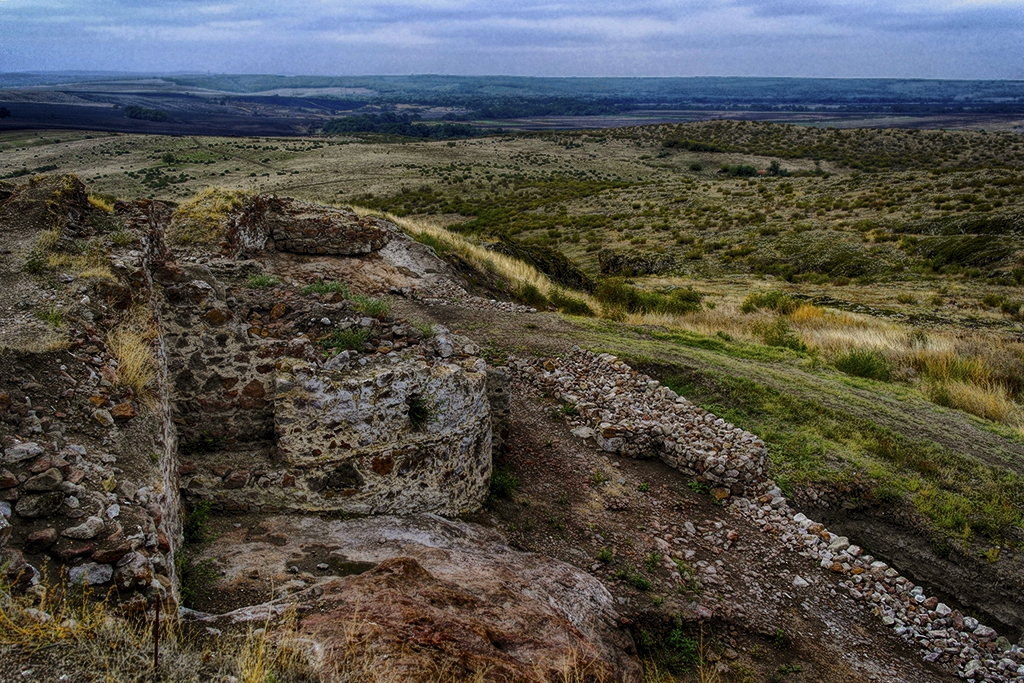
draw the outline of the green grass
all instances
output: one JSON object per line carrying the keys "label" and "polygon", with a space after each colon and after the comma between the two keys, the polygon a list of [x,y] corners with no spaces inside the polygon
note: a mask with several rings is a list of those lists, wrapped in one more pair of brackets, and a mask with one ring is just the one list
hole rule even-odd
{"label": "green grass", "polygon": [[492,471],[490,483],[490,497],[493,499],[501,498],[510,499],[513,493],[518,487],[520,483],[520,479],[512,470],[509,466],[500,466],[496,465]]}
{"label": "green grass", "polygon": [[371,333],[368,328],[350,327],[349,328],[338,330],[334,330],[317,340],[321,347],[328,350],[340,351],[344,350],[363,351],[365,346],[371,337]]}
{"label": "green grass", "polygon": [[266,274],[257,274],[249,277],[246,281],[246,286],[251,289],[264,289],[272,287],[279,284],[280,280],[272,275]]}
{"label": "green grass", "polygon": [[851,503],[907,501],[946,534],[960,534],[965,525],[992,539],[1003,538],[1008,526],[1024,527],[1024,482],[1017,474],[996,468],[927,440],[910,438],[853,413],[828,407],[817,401],[775,389],[749,379],[712,371],[694,372],[680,367],[659,372],[662,382],[719,417],[761,436],[768,448],[772,474],[781,485],[810,485],[843,486],[859,480],[868,486],[862,500],[850,499]]}
{"label": "green grass", "polygon": [[361,295],[354,295],[349,297],[354,309],[370,317],[379,318],[387,315],[392,308],[392,303],[388,300],[369,297]]}
{"label": "green grass", "polygon": [[887,382],[892,379],[892,368],[887,359],[879,351],[853,349],[836,358],[832,363],[838,370],[852,376]]}
{"label": "green grass", "polygon": [[61,327],[64,323],[64,313],[59,307],[52,305],[45,309],[37,309],[34,313],[35,317],[55,327]]}

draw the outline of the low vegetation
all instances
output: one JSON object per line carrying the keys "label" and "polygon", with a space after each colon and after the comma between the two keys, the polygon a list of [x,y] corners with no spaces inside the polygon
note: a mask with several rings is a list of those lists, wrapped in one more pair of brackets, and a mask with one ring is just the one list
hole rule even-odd
{"label": "low vegetation", "polygon": [[249,195],[245,192],[214,189],[207,189],[181,205],[175,211],[167,237],[170,242],[183,245],[215,245],[225,237],[226,219],[231,212],[241,207]]}

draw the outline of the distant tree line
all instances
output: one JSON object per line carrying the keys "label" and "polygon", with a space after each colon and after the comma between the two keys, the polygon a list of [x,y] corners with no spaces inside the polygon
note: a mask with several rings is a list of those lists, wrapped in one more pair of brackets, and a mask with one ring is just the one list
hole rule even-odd
{"label": "distant tree line", "polygon": [[135,105],[129,105],[124,108],[125,118],[158,122],[165,122],[171,119],[170,115],[166,112],[160,110],[143,107]]}
{"label": "distant tree line", "polygon": [[11,117],[12,113],[8,108],[4,107],[0,107],[0,119]]}
{"label": "distant tree line", "polygon": [[415,122],[415,117],[409,114],[383,113],[378,115],[360,115],[333,119],[323,126],[322,132],[329,134],[364,133],[372,133],[426,139],[447,139],[472,137],[489,133],[466,124],[447,122],[429,125]]}

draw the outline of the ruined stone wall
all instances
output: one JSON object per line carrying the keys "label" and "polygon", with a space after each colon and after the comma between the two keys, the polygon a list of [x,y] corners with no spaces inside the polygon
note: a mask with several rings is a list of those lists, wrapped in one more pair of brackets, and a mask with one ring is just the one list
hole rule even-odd
{"label": "ruined stone wall", "polygon": [[[116,586],[123,602],[142,602],[174,590],[172,552],[180,531],[174,436],[159,380],[141,389],[121,381],[118,354],[106,332],[123,324],[131,306],[145,310],[151,293],[147,276],[147,230],[157,209],[151,202],[120,206],[117,217],[102,215],[101,219],[123,221],[123,229],[137,236],[136,244],[111,250],[110,266],[115,276],[88,280],[62,273],[59,288],[41,287],[35,279],[23,278],[20,291],[27,306],[39,305],[44,297],[64,311],[65,348],[45,350],[34,347],[0,349],[0,566],[6,566],[8,579],[32,584],[46,575],[53,581],[66,580],[101,587]],[[31,225],[30,241],[43,229],[59,229],[61,244],[94,234],[83,188],[72,192],[78,179],[63,178],[53,195],[46,179],[28,185],[0,210],[0,232],[10,223],[25,227],[27,216],[51,214],[59,221]],[[137,350],[160,356],[159,342],[142,337]],[[23,324],[16,320],[3,322],[7,328]]]}
{"label": "ruined stone wall", "polygon": [[161,335],[167,348],[168,381],[174,396],[174,419],[181,448],[185,455],[201,455],[205,452],[241,449],[273,439],[273,416],[268,394],[274,378],[276,358],[286,350],[284,343],[265,343],[249,336],[247,323],[239,320],[208,281],[214,278],[191,279],[191,274],[182,272],[178,281],[165,279],[165,285],[160,290]]}
{"label": "ruined stone wall", "polygon": [[231,216],[226,238],[226,252],[234,257],[256,255],[271,247],[279,251],[296,254],[358,256],[380,250],[398,233],[390,223],[373,217],[361,217],[350,211],[272,195],[255,196],[237,215]]}
{"label": "ruined stone wall", "polygon": [[757,437],[696,406],[656,380],[634,370],[614,356],[578,350],[566,358],[543,361],[516,360],[509,367],[561,400],[574,406],[579,415],[569,419],[578,426],[574,433],[594,440],[602,449],[631,457],[657,457],[670,466],[693,476],[698,476],[710,486],[721,490],[723,495],[758,495],[768,487],[767,451],[763,442]]}

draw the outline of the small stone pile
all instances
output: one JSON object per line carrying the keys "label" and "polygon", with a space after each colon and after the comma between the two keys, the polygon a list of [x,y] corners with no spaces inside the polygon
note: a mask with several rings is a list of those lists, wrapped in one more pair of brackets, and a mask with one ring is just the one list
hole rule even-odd
{"label": "small stone pile", "polygon": [[[717,487],[711,490],[719,499],[730,499],[730,507],[777,537],[785,548],[818,562],[823,570],[844,576],[839,586],[853,598],[864,603],[889,627],[924,651],[924,660],[953,666],[966,681],[1024,681],[1024,648],[1014,645],[991,628],[929,596],[889,565],[872,557],[846,538],[831,533],[822,525],[793,510],[767,474],[767,454],[762,440],[699,408],[610,354],[595,354],[576,348],[568,358],[539,360],[511,359],[508,369],[572,407],[564,410],[576,436],[594,439],[601,449],[628,457],[655,455],[671,466]],[[793,581],[794,588],[805,588],[810,584],[799,575]]]}
{"label": "small stone pile", "polygon": [[578,348],[567,358],[541,361],[511,360],[509,366],[528,381],[549,392],[568,406],[569,419],[577,436],[594,439],[603,450],[634,458],[657,457],[670,466],[706,482],[720,499],[733,495],[757,495],[765,490],[767,477],[767,453],[764,443],[757,437],[696,406],[670,389],[609,354],[597,355]]}

